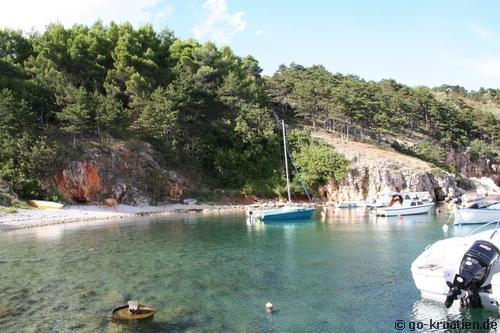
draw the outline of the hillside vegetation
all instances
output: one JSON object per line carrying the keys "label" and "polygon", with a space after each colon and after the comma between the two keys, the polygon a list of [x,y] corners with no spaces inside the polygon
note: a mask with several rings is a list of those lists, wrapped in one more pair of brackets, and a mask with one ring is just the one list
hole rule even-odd
{"label": "hillside vegetation", "polygon": [[[402,147],[425,156],[425,147],[434,146],[444,150],[454,147],[468,147],[469,153],[477,158],[495,158],[500,141],[500,123],[495,116],[500,108],[500,89],[491,89],[469,92],[460,87],[444,86],[433,89],[422,87],[411,88],[391,80],[366,81],[352,75],[332,74],[321,66],[304,67],[294,64],[283,66],[271,77],[263,77],[257,61],[252,56],[238,57],[229,47],[176,38],[170,30],[156,32],[149,24],[135,29],[129,23],[105,25],[98,21],[92,26],[76,25],[68,29],[58,24],[49,25],[43,33],[24,34],[20,31],[0,30],[0,177],[23,197],[47,197],[53,193],[46,180],[66,160],[77,157],[91,144],[104,146],[114,141],[144,141],[152,143],[164,165],[203,175],[206,186],[236,190],[243,194],[275,195],[284,193],[280,135],[276,120],[283,117],[292,125],[309,125],[345,129],[360,127],[381,134],[415,139],[421,146]],[[290,132],[291,150],[308,186],[315,188],[329,179],[342,180],[348,167],[348,161],[330,147],[310,137],[309,132],[296,129]],[[294,188],[299,189],[298,180],[294,180]]]}

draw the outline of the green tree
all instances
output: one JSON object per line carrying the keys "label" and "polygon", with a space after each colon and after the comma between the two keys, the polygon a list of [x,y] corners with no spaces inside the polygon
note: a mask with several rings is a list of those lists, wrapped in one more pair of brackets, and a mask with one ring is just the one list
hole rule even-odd
{"label": "green tree", "polygon": [[331,147],[325,144],[321,144],[316,142],[312,142],[309,144],[301,147],[298,152],[293,153],[293,158],[299,168],[302,178],[307,186],[312,189],[316,189],[330,180],[334,180],[338,182],[343,182],[348,172],[349,163],[343,155],[339,154]]}
{"label": "green tree", "polygon": [[73,138],[73,146],[76,146],[76,139],[77,135],[81,135],[90,128],[91,113],[94,108],[94,104],[92,99],[83,87],[77,88],[72,87],[68,89],[67,104],[63,107],[61,111],[56,114],[57,119],[61,122],[61,131],[68,134],[71,134]]}
{"label": "green tree", "polygon": [[95,91],[92,96],[95,107],[95,122],[98,135],[101,137],[103,133],[115,135],[118,135],[126,129],[129,118],[128,110],[125,109],[120,101],[111,95],[103,95]]}
{"label": "green tree", "polygon": [[165,140],[166,142],[173,143],[172,141],[176,130],[176,126],[179,110],[179,105],[175,99],[175,92],[172,86],[166,89],[159,87],[155,91],[145,98],[138,98],[134,103],[134,108],[138,114],[138,118],[136,124],[136,128],[143,137]]}

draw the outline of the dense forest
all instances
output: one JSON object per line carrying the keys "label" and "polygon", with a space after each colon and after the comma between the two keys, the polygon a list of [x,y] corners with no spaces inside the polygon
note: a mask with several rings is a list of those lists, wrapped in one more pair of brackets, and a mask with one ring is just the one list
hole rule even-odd
{"label": "dense forest", "polygon": [[[81,153],[89,144],[110,145],[117,141],[141,140],[151,143],[166,165],[201,173],[212,187],[238,190],[245,194],[278,194],[283,192],[280,135],[277,119],[285,118],[289,123],[305,125],[314,129],[336,122],[369,129],[378,133],[409,137],[417,136],[421,142],[414,150],[421,155],[435,150],[428,147],[464,146],[479,157],[494,156],[500,144],[498,113],[500,109],[500,89],[481,89],[475,93],[458,86],[443,86],[432,89],[425,87],[408,87],[392,80],[366,81],[355,76],[329,73],[323,66],[304,67],[296,64],[280,67],[272,77],[262,76],[257,60],[250,56],[238,57],[229,47],[176,38],[170,30],[157,32],[149,25],[136,28],[127,23],[121,24],[96,22],[93,26],[76,25],[68,29],[59,24],[52,24],[42,33],[24,34],[20,31],[0,30],[0,177],[23,197],[45,197],[49,191],[44,180],[62,162]],[[295,129],[290,131],[289,141],[294,159],[301,170],[307,186],[313,188],[329,179],[343,180],[349,163],[328,146],[310,138],[307,131]]]}

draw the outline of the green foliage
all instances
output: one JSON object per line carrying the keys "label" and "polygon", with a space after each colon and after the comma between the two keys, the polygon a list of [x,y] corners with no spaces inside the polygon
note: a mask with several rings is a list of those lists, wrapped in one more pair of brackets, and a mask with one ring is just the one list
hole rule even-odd
{"label": "green foliage", "polygon": [[69,89],[66,104],[59,113],[56,114],[57,119],[62,123],[60,130],[65,133],[71,134],[73,137],[73,145],[76,145],[76,138],[77,134],[83,134],[90,126],[90,121],[91,113],[95,106],[92,99],[83,87],[77,88]]}
{"label": "green foliage", "polygon": [[473,161],[477,160],[480,158],[487,158],[492,159],[495,155],[490,145],[483,141],[478,139],[474,139],[470,144],[469,150],[468,151],[470,156]]}
{"label": "green foliage", "polygon": [[172,137],[172,132],[175,132],[178,115],[178,104],[174,97],[174,93],[172,88],[166,89],[159,87],[151,94],[145,98],[137,98],[133,103],[134,110],[138,115],[138,119],[136,125],[139,132],[144,138],[164,139],[168,139]]}
{"label": "green foliage", "polygon": [[336,152],[331,146],[316,142],[312,142],[307,145],[301,147],[299,151],[293,154],[294,159],[299,168],[303,180],[307,187],[311,189],[317,189],[319,185],[323,185],[330,180],[335,180],[338,182],[343,182],[348,172],[349,163],[344,156]]}
{"label": "green foliage", "polygon": [[480,139],[496,147],[500,146],[500,122],[490,110],[500,109],[500,93],[493,89],[468,92],[461,86],[444,86],[432,90],[425,87],[410,88],[393,80],[383,80],[379,82],[366,81],[351,75],[331,74],[320,66],[303,67],[292,63],[289,67],[283,66],[266,82],[267,92],[274,104],[277,111],[292,109],[296,115],[312,122],[313,126],[319,121],[330,120],[361,126],[382,133],[391,133],[397,136],[411,136],[415,133],[428,136],[444,147],[455,145],[468,145],[473,139]]}
{"label": "green foliage", "polygon": [[13,207],[8,207],[0,209],[0,213],[7,214],[13,214],[18,212],[18,209],[17,209]]}
{"label": "green foliage", "polygon": [[454,166],[448,163],[446,159],[447,153],[445,149],[437,144],[433,142],[425,142],[418,144],[413,148],[411,148],[403,144],[401,144],[396,141],[391,144],[392,148],[401,153],[415,157],[427,162],[431,163],[438,167],[447,171],[454,174],[458,179],[461,177]]}
{"label": "green foliage", "polygon": [[436,165],[441,165],[446,163],[447,154],[445,149],[437,145],[433,142],[424,142],[416,145],[415,150],[418,156],[425,160],[433,163]]}
{"label": "green foliage", "polygon": [[118,136],[120,133],[127,125],[129,117],[129,112],[125,109],[120,101],[109,94],[104,95],[94,92],[92,97],[95,105],[95,123],[98,135],[106,134]]}
{"label": "green foliage", "polygon": [[[383,133],[423,136],[444,148],[450,145],[468,145],[471,158],[492,157],[500,142],[500,123],[492,112],[500,103],[499,89],[481,89],[477,92],[468,92],[461,87],[445,86],[432,90],[424,87],[410,88],[392,80],[366,81],[351,75],[332,74],[321,66],[304,67],[296,64],[281,67],[272,77],[262,77],[258,62],[252,56],[238,57],[228,46],[219,48],[216,44],[177,39],[169,29],[157,33],[150,24],[135,28],[129,23],[104,25],[100,20],[90,26],[76,24],[68,29],[61,24],[50,24],[44,32],[25,36],[21,31],[0,30],[0,178],[7,181],[22,197],[58,196],[46,186],[45,179],[62,159],[79,157],[89,142],[98,142],[101,146],[115,138],[149,141],[159,153],[165,163],[186,166],[213,187],[229,189],[246,194],[270,195],[283,192],[284,180],[281,134],[275,118],[278,114],[290,124],[308,120],[315,126],[325,121],[340,121]],[[330,148],[310,139],[310,133],[289,129],[288,145],[299,166],[308,185],[314,188],[332,178],[341,181],[348,163]],[[441,164],[443,152],[424,143],[410,153]],[[157,199],[162,198],[161,187],[156,186],[157,180],[149,178],[146,182]],[[296,176],[293,187],[299,190]]]}

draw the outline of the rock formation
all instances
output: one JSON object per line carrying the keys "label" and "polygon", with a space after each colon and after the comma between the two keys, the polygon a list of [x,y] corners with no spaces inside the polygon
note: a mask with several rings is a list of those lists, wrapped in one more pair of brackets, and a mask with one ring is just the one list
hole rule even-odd
{"label": "rock formation", "polygon": [[455,176],[419,159],[381,148],[371,144],[350,141],[348,142],[326,134],[315,134],[316,137],[334,146],[336,150],[345,155],[352,163],[346,180],[340,183],[333,180],[320,189],[320,194],[327,200],[332,202],[343,201],[375,200],[377,193],[388,191],[428,191],[435,200],[443,200],[447,197],[453,197],[465,192],[459,188]]}
{"label": "rock formation", "polygon": [[152,147],[148,143],[134,144],[116,143],[110,148],[97,148],[89,150],[79,159],[66,162],[54,175],[50,181],[66,199],[82,203],[102,201],[106,199],[115,199],[118,203],[137,204],[148,204],[153,201],[158,202],[170,200],[179,200],[188,185],[187,179],[174,171],[162,168],[155,158],[155,153]]}
{"label": "rock formation", "polygon": [[325,186],[321,190],[322,195],[329,201],[333,202],[340,201],[375,201],[377,193],[389,191],[428,191],[434,200],[443,200],[448,197],[453,197],[465,192],[458,187],[454,176],[445,172],[438,170],[422,170],[416,169],[410,164],[406,162],[396,161],[381,160],[377,163],[370,163],[356,162],[352,163],[351,168],[348,174],[347,180],[341,183],[335,181],[331,181]]}
{"label": "rock formation", "polygon": [[16,194],[12,191],[10,189],[7,183],[3,181],[0,180],[0,206],[10,206],[19,202]]}

